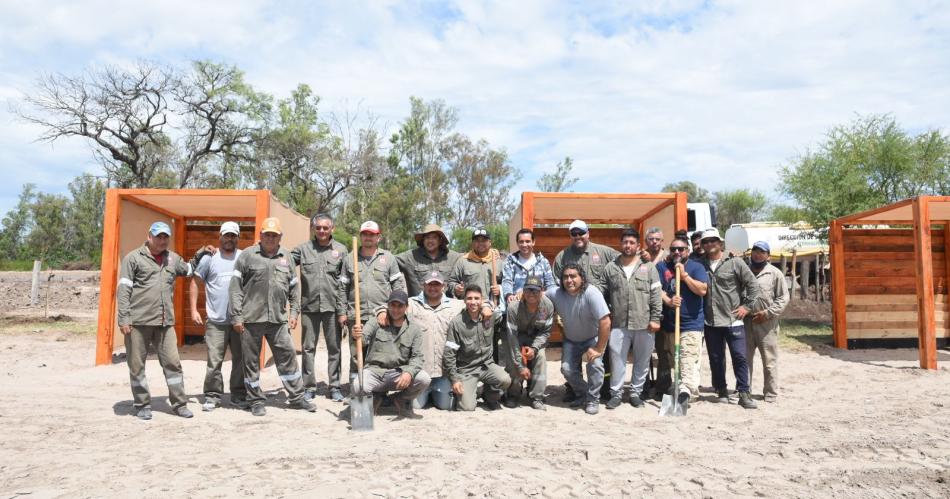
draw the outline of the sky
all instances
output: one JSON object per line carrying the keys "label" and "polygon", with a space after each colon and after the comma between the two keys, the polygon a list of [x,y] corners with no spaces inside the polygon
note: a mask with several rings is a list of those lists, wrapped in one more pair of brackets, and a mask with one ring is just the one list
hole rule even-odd
{"label": "sky", "polygon": [[301,82],[310,85],[321,98],[322,113],[371,112],[390,132],[409,114],[409,96],[442,100],[459,111],[458,131],[506,150],[523,177],[514,191],[536,190],[536,181],[567,155],[574,159],[577,192],[656,192],[666,183],[688,179],[711,191],[757,188],[782,203],[776,188],[779,169],[821,142],[830,127],[848,123],[860,115],[889,113],[912,134],[935,128],[950,134],[950,3],[937,1],[630,1],[626,2],[484,1],[443,2],[349,1],[177,1],[145,2],[0,0],[0,172],[0,214],[14,207],[23,183],[35,183],[43,192],[66,193],[69,180],[82,173],[101,173],[85,140],[74,138],[48,143],[35,141],[42,131],[17,119],[12,110],[42,74],[57,73],[73,76],[104,65],[127,65],[143,59],[183,67],[193,60],[206,59],[238,66],[254,88],[284,98]]}

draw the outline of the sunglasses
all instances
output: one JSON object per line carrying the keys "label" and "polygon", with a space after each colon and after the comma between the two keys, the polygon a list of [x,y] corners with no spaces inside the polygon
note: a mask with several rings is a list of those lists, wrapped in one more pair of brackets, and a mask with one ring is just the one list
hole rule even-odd
{"label": "sunglasses", "polygon": [[686,247],[672,247],[669,249],[673,252],[684,252],[688,250],[688,248]]}
{"label": "sunglasses", "polygon": [[587,233],[586,231],[574,230],[570,231],[570,233],[571,237],[577,237],[582,236]]}
{"label": "sunglasses", "polygon": [[706,245],[704,244],[717,243],[720,241],[718,239],[714,239],[710,238],[712,239],[705,239],[701,240],[701,244]]}

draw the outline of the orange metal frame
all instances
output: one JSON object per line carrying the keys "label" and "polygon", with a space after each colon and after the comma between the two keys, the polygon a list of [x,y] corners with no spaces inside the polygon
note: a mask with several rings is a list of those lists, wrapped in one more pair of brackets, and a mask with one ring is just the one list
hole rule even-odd
{"label": "orange metal frame", "polygon": [[563,223],[570,222],[574,218],[540,219],[535,219],[535,200],[547,198],[562,199],[589,199],[593,200],[614,199],[651,199],[663,201],[638,219],[625,219],[620,217],[614,218],[585,220],[589,223],[607,223],[630,224],[637,227],[639,232],[644,233],[644,222],[672,204],[675,210],[674,219],[675,230],[685,230],[687,226],[687,196],[685,192],[644,194],[606,193],[575,193],[553,192],[523,192],[521,201],[522,217],[521,226],[532,230],[537,223]]}

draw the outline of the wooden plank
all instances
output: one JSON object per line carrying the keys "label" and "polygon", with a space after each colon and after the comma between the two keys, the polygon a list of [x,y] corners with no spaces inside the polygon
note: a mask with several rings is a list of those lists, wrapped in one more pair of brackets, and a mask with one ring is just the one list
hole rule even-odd
{"label": "wooden plank", "polygon": [[[895,265],[891,267],[886,264],[882,264],[879,268],[870,268],[871,266],[864,267],[860,266],[854,266],[848,267],[849,274],[849,278],[870,278],[889,279],[906,277],[908,274],[907,264],[903,263],[904,269],[898,269],[899,265]],[[935,269],[934,276],[935,279],[944,279],[946,276],[946,272],[943,267],[944,263],[941,261],[938,269]]]}
{"label": "wooden plank", "polygon": [[863,285],[867,285],[871,286],[878,285],[907,286],[914,287],[917,281],[915,277],[911,276],[885,276],[881,277],[863,276],[854,276],[849,273],[846,283],[848,285],[854,285],[858,286]]}
{"label": "wooden plank", "polygon": [[[929,209],[929,204],[923,198],[915,198],[913,208],[914,227],[915,265],[917,276],[917,294],[919,298],[918,332],[920,359],[920,367],[927,369],[937,369],[936,348],[934,295],[931,291],[934,287],[934,282],[931,247],[932,243]],[[939,246],[943,246],[942,240]]]}
{"label": "wooden plank", "polygon": [[890,211],[910,204],[913,201],[908,199],[891,204],[860,212],[836,219],[835,221],[841,224],[854,223],[858,221],[866,224],[870,222],[873,223],[873,216],[882,213]]}
{"label": "wooden plank", "polygon": [[918,326],[918,321],[882,321],[874,321],[856,322],[848,321],[848,327],[851,329],[908,329],[915,330]]}
{"label": "wooden plank", "polygon": [[174,219],[179,215],[166,209],[153,204],[142,200],[138,198],[133,195],[122,195],[122,199],[126,200],[132,203],[146,208],[157,212]]}
{"label": "wooden plank", "polygon": [[845,281],[846,275],[842,225],[835,219],[831,224],[829,235],[831,266],[831,287],[832,305],[833,339],[835,347],[843,349],[847,347],[848,332],[845,307],[848,301]]}
{"label": "wooden plank", "polygon": [[845,251],[844,253],[846,262],[857,260],[908,260],[913,258],[913,250],[908,251],[878,251],[874,252],[870,251]]}
{"label": "wooden plank", "polygon": [[912,304],[916,306],[917,302],[916,294],[909,294],[865,295],[848,295],[845,303],[858,305],[865,304],[871,305],[888,304]]}
{"label": "wooden plank", "polygon": [[688,200],[686,192],[677,192],[676,195],[674,207],[675,211],[675,217],[674,230],[688,230]]}
{"label": "wooden plank", "polygon": [[551,198],[572,199],[649,199],[662,200],[675,198],[675,193],[660,193],[642,194],[620,193],[586,193],[564,192],[531,192],[535,199]]}
{"label": "wooden plank", "polygon": [[95,365],[111,364],[114,345],[116,304],[119,257],[118,253],[120,204],[118,189],[108,189],[106,194],[103,225],[103,236],[100,273],[100,295],[98,313],[97,333]]}
{"label": "wooden plank", "polygon": [[[846,314],[849,324],[854,321],[858,322],[873,321],[917,321],[917,310],[893,310],[889,308],[885,310],[880,309],[876,310],[856,311],[848,310]],[[946,322],[950,316],[945,312],[936,315],[937,323]]]}
{"label": "wooden plank", "polygon": [[[185,248],[185,242],[187,234],[187,226],[183,217],[178,217],[175,219],[174,240],[174,246],[177,253],[187,260],[190,258],[183,255]],[[180,317],[184,318],[185,300],[185,279],[181,278],[176,278],[174,286],[174,309],[176,318]],[[184,320],[176,319],[175,329],[179,347],[184,344]]]}
{"label": "wooden plank", "polygon": [[859,329],[853,328],[849,330],[849,338],[854,339],[881,338],[913,338],[917,337],[917,328],[905,328],[869,329]]}
{"label": "wooden plank", "polygon": [[[846,308],[846,312],[877,311],[887,309],[885,310],[896,312],[903,312],[912,311],[916,313],[917,307],[916,303],[912,304],[897,304],[875,305],[856,305],[848,304]],[[939,317],[939,314],[948,310],[948,307],[946,303],[937,302],[935,305],[935,311]],[[875,296],[873,295],[864,295],[867,296]],[[855,295],[859,297],[863,295]]]}
{"label": "wooden plank", "polygon": [[[598,218],[596,219],[584,219],[589,224],[617,224],[631,227],[635,227],[638,219],[630,218]],[[533,223],[540,224],[568,224],[572,222],[577,218],[574,217],[550,217],[546,218],[535,218]]]}
{"label": "wooden plank", "polygon": [[531,192],[522,192],[522,227],[524,228],[533,229],[535,225],[534,216],[535,211],[534,202],[534,197],[535,193]]}

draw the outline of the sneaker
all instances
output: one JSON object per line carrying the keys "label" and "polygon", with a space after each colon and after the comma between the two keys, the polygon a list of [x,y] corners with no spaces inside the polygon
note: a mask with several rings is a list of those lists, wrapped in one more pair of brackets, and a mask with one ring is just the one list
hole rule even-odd
{"label": "sneaker", "polygon": [[135,415],[138,418],[142,420],[152,420],[152,413],[150,407],[145,406],[138,409]]}
{"label": "sneaker", "polygon": [[305,410],[309,412],[316,412],[316,406],[312,403],[304,399],[300,399],[290,403],[289,406],[290,408],[295,409]]}
{"label": "sneaker", "polygon": [[764,397],[764,401],[768,403],[775,403],[777,399],[777,396],[775,395],[767,395]]}
{"label": "sneaker", "polygon": [[570,403],[574,402],[579,398],[570,385],[565,385],[566,387],[565,393],[562,400],[565,403]]}
{"label": "sneaker", "polygon": [[635,408],[639,408],[643,407],[645,403],[643,399],[639,396],[632,396],[630,399],[630,404]]}
{"label": "sneaker", "polygon": [[[620,406],[622,401],[620,395],[613,395],[606,404],[606,408],[611,410],[616,408]],[[639,397],[633,397],[633,399],[637,399]]]}
{"label": "sneaker", "polygon": [[663,396],[665,392],[656,389],[652,397],[654,401],[658,402],[662,402]]}
{"label": "sneaker", "polygon": [[220,407],[220,402],[218,399],[208,398],[204,401],[201,407],[203,412],[210,412],[219,407]]}
{"label": "sneaker", "polygon": [[746,409],[757,409],[757,404],[752,398],[750,392],[739,392],[739,398],[738,405]]}
{"label": "sneaker", "polygon": [[542,411],[546,411],[546,407],[543,401],[541,400],[532,400],[531,404],[531,408],[533,409]]}
{"label": "sneaker", "polygon": [[721,389],[717,391],[717,397],[712,402],[720,403],[729,404],[729,394],[728,389]]}
{"label": "sneaker", "polygon": [[187,407],[183,405],[178,407],[174,409],[174,413],[178,416],[184,418],[191,418],[195,415]]}
{"label": "sneaker", "polygon": [[251,407],[251,412],[254,416],[258,416],[258,417],[267,415],[266,414],[266,409],[263,404],[256,404]]}
{"label": "sneaker", "polygon": [[397,411],[397,415],[404,418],[411,419],[417,419],[422,418],[414,412],[413,403],[398,398],[394,400]]}
{"label": "sneaker", "polygon": [[333,402],[341,402],[345,399],[340,388],[331,388],[330,392],[329,397]]}
{"label": "sneaker", "polygon": [[516,398],[512,397],[509,397],[505,399],[504,406],[510,409],[514,409],[518,407],[519,407],[520,403],[519,402]]}
{"label": "sneaker", "polygon": [[231,404],[237,408],[242,410],[246,410],[250,409],[250,404],[247,400],[243,399],[232,399]]}
{"label": "sneaker", "polygon": [[592,402],[587,404],[585,408],[585,412],[590,415],[596,415],[599,411],[599,403],[595,402]]}
{"label": "sneaker", "polygon": [[494,400],[490,400],[492,401],[485,401],[485,405],[487,410],[491,411],[495,411],[501,409],[501,406],[499,402]]}
{"label": "sneaker", "polygon": [[303,396],[304,400],[308,401],[308,402],[313,400],[316,394],[316,390],[314,389],[306,389]]}
{"label": "sneaker", "polygon": [[569,406],[572,408],[578,408],[582,407],[586,405],[586,401],[584,398],[578,397],[577,397],[570,402]]}
{"label": "sneaker", "polygon": [[689,405],[690,395],[688,392],[681,392],[678,397],[677,403],[683,408],[683,413],[686,414],[688,410]]}

